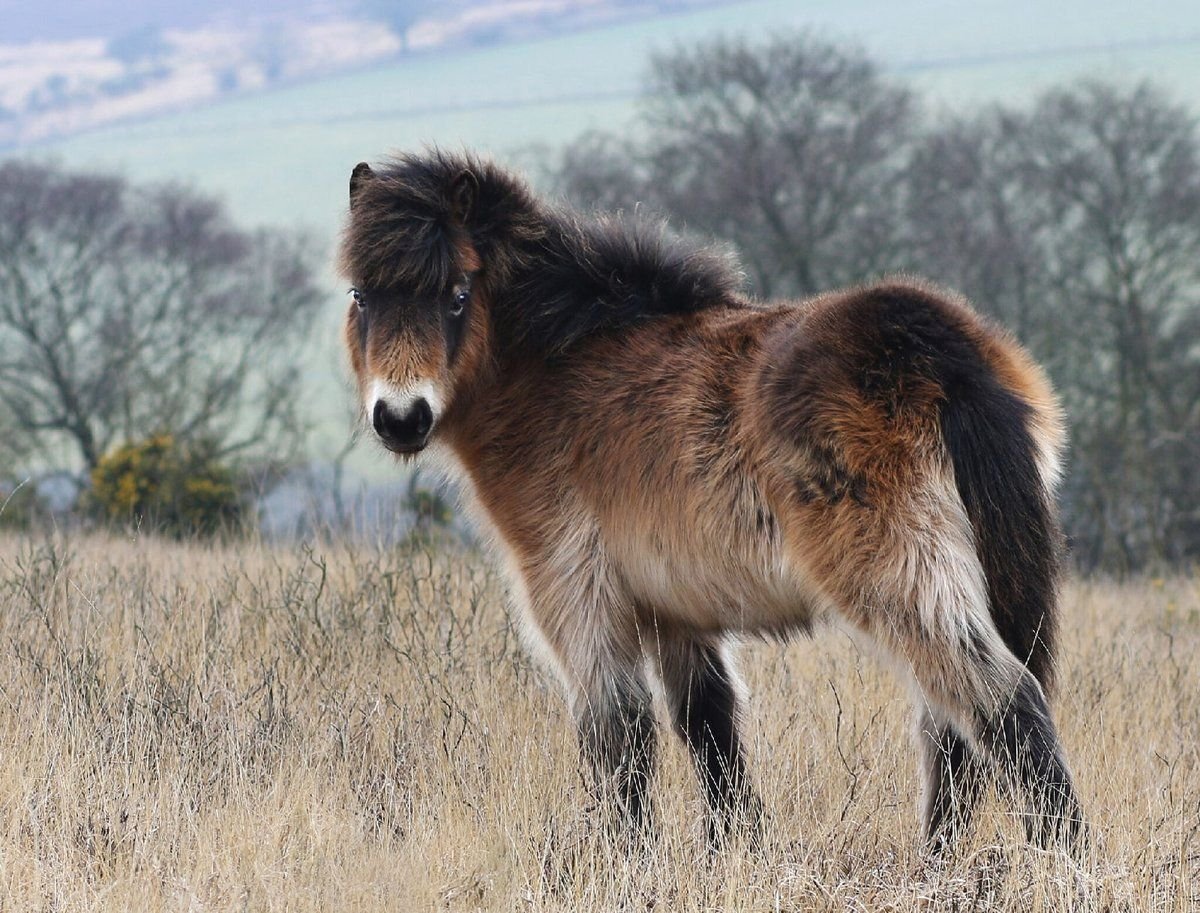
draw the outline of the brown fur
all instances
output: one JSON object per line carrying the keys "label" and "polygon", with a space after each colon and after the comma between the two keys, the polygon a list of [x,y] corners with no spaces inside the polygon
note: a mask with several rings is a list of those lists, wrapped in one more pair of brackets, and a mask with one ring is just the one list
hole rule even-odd
{"label": "brown fur", "polygon": [[[908,279],[765,306],[744,299],[724,258],[668,240],[657,228],[586,219],[546,207],[496,165],[435,153],[401,159],[379,174],[356,169],[342,261],[346,273],[373,303],[369,316],[352,304],[345,332],[351,363],[364,396],[381,380],[395,386],[427,381],[444,403],[431,438],[446,467],[467,486],[470,508],[495,541],[533,640],[544,647],[577,713],[585,752],[631,818],[640,818],[654,753],[643,657],[654,659],[720,819],[753,818],[756,806],[736,743],[737,681],[719,647],[727,636],[785,633],[838,617],[883,648],[914,686],[928,781],[926,828],[935,839],[966,823],[970,809],[950,797],[978,793],[952,783],[994,763],[1028,792],[1047,833],[1078,830],[1078,808],[1039,683],[1050,682],[1057,534],[1050,507],[1062,437],[1060,415],[1046,379],[1022,350],[951,295]],[[463,276],[471,280],[472,300],[460,326],[430,317]],[[997,505],[989,460],[1003,460],[1017,492],[1012,519]],[[690,710],[683,691],[704,705]]]}

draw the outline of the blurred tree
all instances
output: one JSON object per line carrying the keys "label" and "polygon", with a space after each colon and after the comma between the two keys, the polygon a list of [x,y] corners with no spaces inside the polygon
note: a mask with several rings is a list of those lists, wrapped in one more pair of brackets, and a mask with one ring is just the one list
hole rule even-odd
{"label": "blurred tree", "polygon": [[584,133],[560,151],[544,176],[551,185],[578,205],[608,211],[628,208],[648,199],[654,206],[659,204],[650,185],[643,149],[633,139],[600,130],[591,130]]}
{"label": "blurred tree", "polygon": [[728,38],[654,57],[638,123],[630,140],[603,133],[590,133],[566,150],[552,178],[560,191],[580,204],[627,208],[640,202],[672,215],[692,230],[736,243],[757,292],[764,295],[807,293],[858,280],[900,266],[901,179],[917,120],[911,93],[886,81],[866,54],[800,34],[781,35],[758,46]]}
{"label": "blurred tree", "polygon": [[913,269],[967,293],[982,309],[1014,331],[1025,342],[1039,349],[1045,338],[1061,339],[1059,327],[1052,326],[1055,315],[1047,308],[1049,236],[1055,228],[1047,200],[1031,194],[1025,177],[1020,129],[1009,112],[993,109],[973,117],[952,119],[918,139],[905,176],[907,217],[904,237]]}
{"label": "blurred tree", "polygon": [[1090,82],[1046,93],[1029,111],[993,110],[973,119],[955,120],[923,137],[905,180],[910,188],[908,229],[915,264],[931,276],[965,291],[980,306],[1015,330],[1052,372],[1072,422],[1072,471],[1066,486],[1068,525],[1083,564],[1133,569],[1155,559],[1177,560],[1200,553],[1200,478],[1192,469],[1200,456],[1200,211],[1200,141],[1194,116],[1147,84],[1127,88]]}
{"label": "blurred tree", "polygon": [[233,227],[218,202],[176,185],[134,186],[115,176],[67,171],[55,166],[12,161],[0,165],[0,414],[22,446],[58,462],[70,450],[89,471],[117,441],[142,439],[166,427],[182,442],[208,440],[214,457],[283,458],[297,445],[305,428],[296,349],[309,333],[320,299],[310,270],[311,244],[305,237],[282,231],[247,232]]}
{"label": "blurred tree", "polygon": [[[0,399],[0,478],[6,477],[12,473],[26,468],[31,454],[31,444],[27,435],[23,433],[16,418]],[[3,350],[0,348],[0,358],[3,358]]]}
{"label": "blurred tree", "polygon": [[410,28],[429,13],[453,7],[458,4],[435,0],[360,0],[358,5],[362,12],[371,19],[381,21],[387,24],[401,41],[403,51],[409,51],[408,33]]}
{"label": "blurred tree", "polygon": [[1023,175],[1031,197],[1044,200],[1055,228],[1048,269],[1051,286],[1050,308],[1064,316],[1071,328],[1060,373],[1068,410],[1074,418],[1076,457],[1073,483],[1080,512],[1093,520],[1092,560],[1131,568],[1154,558],[1177,559],[1200,554],[1200,392],[1200,138],[1194,116],[1147,84],[1126,88],[1092,82],[1046,94],[1023,123]]}

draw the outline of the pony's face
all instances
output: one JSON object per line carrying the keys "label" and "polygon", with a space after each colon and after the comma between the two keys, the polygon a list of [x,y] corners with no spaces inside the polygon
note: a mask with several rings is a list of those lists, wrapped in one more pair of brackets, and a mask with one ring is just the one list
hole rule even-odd
{"label": "pony's face", "polygon": [[365,419],[385,447],[398,454],[411,455],[420,452],[428,444],[453,397],[456,385],[455,369],[472,316],[474,274],[463,270],[448,286],[432,294],[366,286],[353,288],[346,323],[346,339],[358,384]]}
{"label": "pony's face", "polygon": [[[345,340],[358,387],[363,417],[385,448],[405,457],[420,453],[435,437],[454,401],[472,375],[487,322],[482,306],[481,265],[464,232],[417,212],[394,208],[395,188],[372,186],[384,182],[361,164],[352,175],[350,218],[342,260],[343,271],[352,283],[345,327]],[[469,195],[470,185],[460,192]]]}

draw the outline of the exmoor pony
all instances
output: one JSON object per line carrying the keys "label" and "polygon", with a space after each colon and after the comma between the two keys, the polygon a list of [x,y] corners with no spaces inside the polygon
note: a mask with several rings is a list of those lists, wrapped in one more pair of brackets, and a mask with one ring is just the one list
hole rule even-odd
{"label": "exmoor pony", "polygon": [[461,483],[466,504],[496,545],[529,636],[561,678],[598,791],[630,823],[644,821],[656,752],[650,681],[661,684],[676,730],[691,751],[707,798],[711,839],[757,824],[760,812],[739,736],[741,689],[727,644],[738,637],[806,632],[826,619],[849,627],[878,645],[911,686],[924,782],[923,831],[936,848],[964,829],[984,788],[995,778],[1025,796],[1030,839],[1071,845],[1082,830],[1081,812],[1046,699],[1052,676],[1060,536],[1052,503],[1064,435],[1058,407],[1044,374],[1011,338],[979,317],[959,298],[918,282],[899,279],[795,301],[760,303],[744,296],[731,263],[709,249],[669,238],[658,224],[574,213],[537,200],[519,178],[488,161],[437,151],[354,168],[339,266],[353,285],[344,333],[366,421],[386,448],[407,459],[423,454]]}

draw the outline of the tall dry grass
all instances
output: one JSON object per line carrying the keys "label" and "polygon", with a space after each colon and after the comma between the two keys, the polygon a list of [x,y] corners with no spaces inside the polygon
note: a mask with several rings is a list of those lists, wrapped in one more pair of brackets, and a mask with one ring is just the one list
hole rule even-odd
{"label": "tall dry grass", "polygon": [[896,910],[1200,910],[1200,582],[1187,578],[1127,584],[1076,583],[1068,588],[1058,717],[1096,838],[1081,864],[1027,848],[1011,805],[991,800],[971,838],[950,860],[927,860],[916,837],[916,774],[906,697],[883,667],[837,633],[790,645],[756,644],[742,651],[754,707],[750,728],[754,775],[771,815],[764,846],[708,854],[700,821],[702,801],[684,752],[668,741],[655,793],[660,839],[635,853],[615,844],[590,812],[569,723],[554,688],[525,658],[504,612],[502,589],[478,556],[344,547],[197,546],[106,538],[0,539],[0,910]]}

